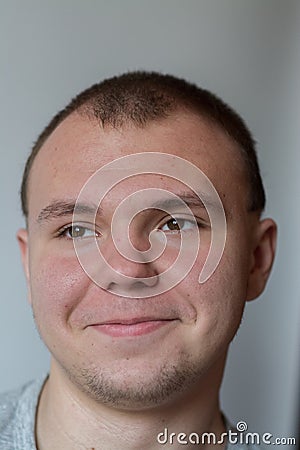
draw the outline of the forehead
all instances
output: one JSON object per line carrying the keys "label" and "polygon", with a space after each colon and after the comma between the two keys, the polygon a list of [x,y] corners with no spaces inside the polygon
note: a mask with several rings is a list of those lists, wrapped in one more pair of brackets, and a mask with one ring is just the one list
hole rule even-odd
{"label": "forehead", "polygon": [[[41,208],[48,202],[65,198],[76,198],[87,180],[98,170],[105,165],[125,156],[140,153],[156,152],[158,156],[157,161],[157,168],[160,172],[168,166],[168,161],[159,157],[159,154],[168,154],[183,158],[198,167],[210,180],[218,192],[222,200],[229,197],[232,202],[245,202],[245,195],[248,189],[245,182],[245,170],[240,151],[235,143],[218,127],[207,120],[188,112],[178,112],[169,118],[149,123],[143,129],[129,124],[119,129],[103,128],[96,121],[92,121],[74,113],[65,119],[57,128],[47,140],[37,155],[31,170],[28,186],[28,196],[29,218],[32,214],[36,216]],[[141,156],[138,160],[136,169],[147,169],[147,162]],[[126,167],[108,166],[112,172],[123,169],[125,177]],[[144,177],[142,182],[147,184],[149,177]],[[137,183],[137,178],[133,177],[132,184]],[[186,166],[182,165],[182,170],[186,170]],[[181,169],[179,164],[179,174]]]}

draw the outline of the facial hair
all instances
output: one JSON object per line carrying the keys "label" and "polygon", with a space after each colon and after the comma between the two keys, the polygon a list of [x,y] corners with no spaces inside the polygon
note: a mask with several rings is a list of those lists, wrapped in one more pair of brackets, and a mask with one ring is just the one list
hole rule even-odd
{"label": "facial hair", "polygon": [[104,404],[110,407],[122,409],[135,409],[139,410],[154,407],[168,402],[171,398],[179,393],[184,391],[201,377],[202,370],[193,363],[187,359],[185,355],[177,365],[165,363],[162,367],[158,367],[150,373],[130,373],[130,370],[125,369],[114,372],[107,368],[100,369],[95,367],[80,367],[74,366],[65,370],[69,379],[84,393],[97,402]]}

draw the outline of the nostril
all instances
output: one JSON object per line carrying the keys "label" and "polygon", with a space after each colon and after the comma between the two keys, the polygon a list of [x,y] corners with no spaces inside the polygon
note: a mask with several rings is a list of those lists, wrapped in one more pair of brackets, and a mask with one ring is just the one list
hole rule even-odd
{"label": "nostril", "polygon": [[135,289],[142,289],[146,286],[145,285],[149,287],[153,287],[148,285],[150,284],[145,284],[144,282],[138,281],[136,282],[134,282],[132,287]]}
{"label": "nostril", "polygon": [[140,288],[147,286],[148,287],[155,287],[157,284],[159,279],[158,275],[155,275],[155,276],[139,279],[138,277],[134,283],[133,283],[135,287]]}
{"label": "nostril", "polygon": [[[107,292],[108,291],[115,294],[122,295],[126,292],[128,294],[133,291],[137,293],[140,291],[144,291],[149,288],[151,289],[157,286],[159,282],[159,275],[149,277],[143,278],[126,277],[122,280],[117,280],[110,282],[107,288]],[[151,293],[148,294],[151,295]]]}

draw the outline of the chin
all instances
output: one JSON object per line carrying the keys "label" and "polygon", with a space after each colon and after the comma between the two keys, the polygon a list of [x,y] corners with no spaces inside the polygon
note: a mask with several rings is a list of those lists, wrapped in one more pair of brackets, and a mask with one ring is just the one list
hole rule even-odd
{"label": "chin", "polygon": [[186,390],[198,380],[201,376],[202,370],[198,367],[192,364],[187,364],[187,361],[183,361],[179,364],[170,364],[166,363],[155,368],[145,367],[134,368],[130,367],[113,370],[107,368],[101,369],[93,367],[89,368],[77,367],[73,366],[72,370],[66,370],[67,374],[72,383],[76,385],[81,391],[95,401],[113,408],[138,410],[151,408],[171,402],[176,397]]}

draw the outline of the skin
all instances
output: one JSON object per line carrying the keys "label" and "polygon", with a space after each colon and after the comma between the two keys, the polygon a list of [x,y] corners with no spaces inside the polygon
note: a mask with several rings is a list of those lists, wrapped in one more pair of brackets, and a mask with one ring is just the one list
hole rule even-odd
{"label": "skin", "polygon": [[[74,112],[54,131],[38,154],[31,170],[28,189],[29,214],[27,228],[19,230],[17,235],[28,285],[29,298],[39,331],[52,356],[50,374],[42,393],[38,410],[36,433],[38,448],[95,449],[145,449],[160,448],[155,436],[166,427],[172,432],[224,432],[224,426],[219,407],[218,395],[228,348],[239,326],[246,301],[254,299],[263,291],[271,269],[275,251],[276,225],[271,219],[261,220],[258,213],[248,211],[249,190],[242,161],[235,143],[216,126],[190,112],[178,111],[167,118],[139,128],[129,124],[119,129],[103,128]],[[168,244],[164,254],[156,260],[142,264],[130,262],[116,251],[110,234],[111,219],[117,205],[134,191],[155,186],[177,193],[182,191],[181,183],[156,175],[132,177],[108,194],[101,205],[103,214],[96,222],[98,246],[116,272],[102,270],[105,289],[96,285],[83,270],[76,256],[72,240],[66,236],[58,238],[58,231],[72,222],[72,215],[59,217],[39,223],[37,219],[42,209],[54,201],[76,199],[83,185],[96,170],[119,157],[140,152],[162,152],[182,157],[199,167],[213,183],[223,203],[227,221],[227,239],[222,259],[212,276],[204,284],[199,284],[198,277],[208,252],[211,234],[204,208],[193,206],[192,211],[201,222],[201,245],[196,261],[188,275],[172,289],[162,294],[146,298],[132,298],[132,293],[136,294],[152,287],[148,282],[136,283],[137,278],[156,277],[159,284],[161,274],[177,257],[180,240],[179,232],[170,232],[163,215],[152,210],[138,215],[130,228],[130,238],[137,250],[149,249],[149,231],[159,228],[166,235]],[[128,326],[129,336],[112,336],[93,325],[129,318],[149,317],[153,320],[165,320],[164,324],[151,332],[134,335],[134,325]],[[193,241],[193,231],[188,231],[190,246]],[[124,274],[133,278],[126,281],[117,274]],[[117,237],[121,243],[125,236],[121,233]],[[182,448],[175,442],[169,448]]]}

